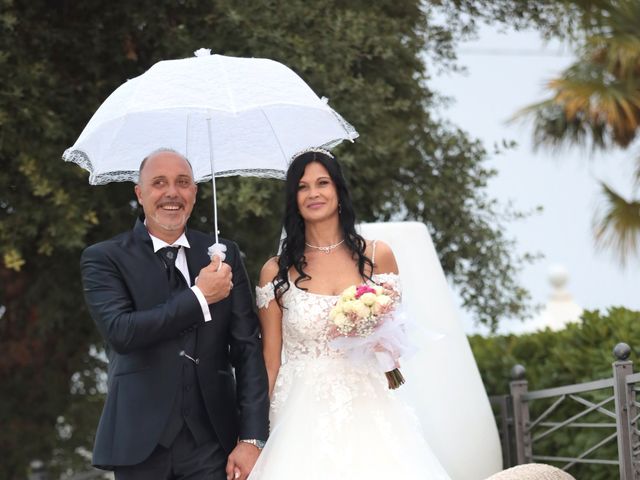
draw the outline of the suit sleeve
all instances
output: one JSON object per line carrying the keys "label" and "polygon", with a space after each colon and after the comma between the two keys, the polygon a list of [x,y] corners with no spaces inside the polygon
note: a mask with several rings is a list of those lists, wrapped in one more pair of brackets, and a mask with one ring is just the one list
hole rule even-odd
{"label": "suit sleeve", "polygon": [[120,271],[100,245],[94,245],[83,252],[81,259],[81,271],[85,299],[91,315],[104,339],[116,352],[124,354],[148,347],[171,338],[175,338],[204,321],[200,305],[194,293],[188,289],[174,295],[165,302],[147,310],[135,310],[133,300]]}
{"label": "suit sleeve", "polygon": [[239,414],[239,438],[253,438],[266,440],[268,436],[268,414],[269,408],[268,383],[262,350],[262,344],[259,333],[259,322],[253,306],[253,299],[247,274],[241,259],[237,245],[231,244],[234,251],[233,268],[232,311],[232,317],[230,325],[230,348],[231,360],[235,370],[237,385],[237,403]]}

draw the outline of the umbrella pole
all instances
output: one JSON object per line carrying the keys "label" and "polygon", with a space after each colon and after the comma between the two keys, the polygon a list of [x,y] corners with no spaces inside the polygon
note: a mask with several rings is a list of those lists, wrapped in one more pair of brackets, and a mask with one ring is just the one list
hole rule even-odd
{"label": "umbrella pole", "polygon": [[218,244],[218,233],[217,210],[217,202],[216,185],[215,176],[214,157],[212,136],[211,119],[211,114],[207,118],[210,159],[212,178],[212,192],[213,198],[214,220],[214,227],[215,243]]}
{"label": "umbrella pole", "polygon": [[226,245],[219,243],[217,215],[217,197],[215,177],[214,157],[211,124],[211,111],[207,118],[208,130],[208,134],[210,154],[210,158],[212,178],[213,196],[214,220],[214,227],[215,243],[208,248],[208,255],[213,262],[213,256],[218,256],[220,261],[219,261],[217,270],[219,271],[226,256]]}

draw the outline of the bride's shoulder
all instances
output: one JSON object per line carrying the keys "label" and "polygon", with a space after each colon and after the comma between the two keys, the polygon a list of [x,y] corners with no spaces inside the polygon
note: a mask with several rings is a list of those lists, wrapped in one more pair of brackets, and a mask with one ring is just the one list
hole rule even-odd
{"label": "bride's shoulder", "polygon": [[398,274],[398,266],[392,249],[386,242],[379,240],[367,240],[367,256],[373,261],[374,265],[373,274]]}
{"label": "bride's shoulder", "polygon": [[267,260],[261,269],[259,282],[260,286],[264,286],[268,283],[273,281],[277,274],[279,269],[279,265],[278,263],[279,257],[275,256]]}

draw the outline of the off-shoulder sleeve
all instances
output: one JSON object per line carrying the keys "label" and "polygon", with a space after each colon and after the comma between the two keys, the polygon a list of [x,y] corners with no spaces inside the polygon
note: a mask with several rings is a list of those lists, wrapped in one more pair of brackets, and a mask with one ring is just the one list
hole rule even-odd
{"label": "off-shoulder sleeve", "polygon": [[269,282],[262,287],[256,285],[256,302],[258,309],[262,308],[267,309],[271,301],[275,299],[275,294],[273,282]]}

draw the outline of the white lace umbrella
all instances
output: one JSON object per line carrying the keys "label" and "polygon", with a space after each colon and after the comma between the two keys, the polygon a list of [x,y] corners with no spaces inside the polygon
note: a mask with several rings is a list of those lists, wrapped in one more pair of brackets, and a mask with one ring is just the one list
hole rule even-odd
{"label": "white lace umbrella", "polygon": [[241,175],[283,178],[293,154],[310,147],[331,148],[346,139],[352,141],[358,136],[357,132],[295,73],[283,64],[268,59],[231,57],[211,54],[209,50],[199,49],[192,58],[158,62],[142,75],[126,82],[113,92],[97,110],[73,146],[64,152],[63,159],[78,164],[90,172],[89,181],[93,186],[114,181],[137,181],[139,166],[143,158],[156,148],[171,148],[185,155],[193,166],[195,180],[199,182],[212,179],[214,188],[214,220],[217,243],[217,211],[215,201],[215,176]]}

